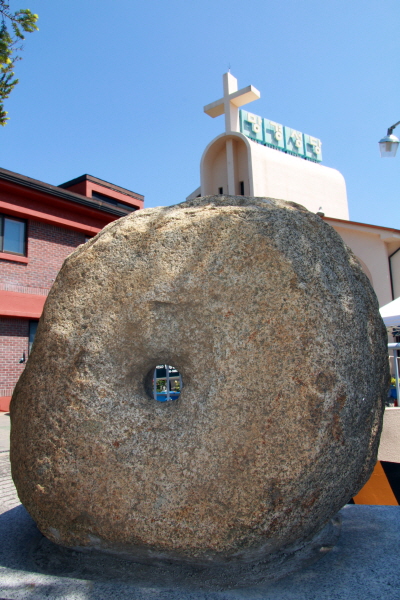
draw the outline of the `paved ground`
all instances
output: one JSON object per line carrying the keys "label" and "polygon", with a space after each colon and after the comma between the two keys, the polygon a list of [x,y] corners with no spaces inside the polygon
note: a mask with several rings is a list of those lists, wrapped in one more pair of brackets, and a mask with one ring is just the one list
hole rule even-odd
{"label": "paved ground", "polygon": [[9,457],[9,452],[0,452],[0,498],[1,512],[12,509],[20,504],[14,484],[11,477]]}
{"label": "paved ground", "polygon": [[10,424],[10,420],[9,413],[0,412],[0,453],[9,450],[9,440]]}
{"label": "paved ground", "polygon": [[11,509],[20,504],[11,476],[9,456],[9,443],[10,421],[9,413],[0,412],[0,500],[1,512]]}
{"label": "paved ground", "polygon": [[355,505],[347,506],[341,511],[343,519],[342,535],[333,550],[316,563],[274,583],[236,589],[204,589],[194,586],[189,581],[173,580],[168,576],[168,565],[151,567],[130,563],[129,569],[123,564],[115,570],[109,569],[108,564],[109,557],[104,555],[97,564],[89,556],[56,547],[41,536],[25,509],[21,505],[0,514],[0,598],[10,600],[233,600],[400,600],[400,575],[398,553],[400,534],[400,507],[359,506]]}

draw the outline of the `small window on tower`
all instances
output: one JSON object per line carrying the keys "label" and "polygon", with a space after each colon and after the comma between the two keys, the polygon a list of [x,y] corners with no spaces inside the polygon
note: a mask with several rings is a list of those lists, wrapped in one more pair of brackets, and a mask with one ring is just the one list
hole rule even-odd
{"label": "small window on tower", "polygon": [[244,195],[244,181],[240,181],[239,183],[240,189],[240,195]]}
{"label": "small window on tower", "polygon": [[32,346],[36,333],[38,325],[38,321],[34,320],[30,320],[32,321],[29,321],[29,354],[30,354]]}
{"label": "small window on tower", "polygon": [[221,196],[223,193],[223,187],[219,187],[218,190],[219,190],[218,192]]}

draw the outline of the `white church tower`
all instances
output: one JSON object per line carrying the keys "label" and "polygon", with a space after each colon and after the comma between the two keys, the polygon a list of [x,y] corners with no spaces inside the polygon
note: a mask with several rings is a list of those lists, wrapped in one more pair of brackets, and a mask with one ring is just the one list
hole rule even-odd
{"label": "white church tower", "polygon": [[321,143],[318,139],[243,110],[239,110],[240,107],[260,98],[260,92],[251,85],[238,90],[237,79],[229,72],[223,75],[223,97],[204,107],[204,112],[213,118],[225,114],[225,132],[218,136],[207,145],[201,160],[201,186],[188,197],[222,194],[267,197],[292,201],[304,206],[310,211],[323,213],[328,217],[345,220],[349,219],[346,188],[343,176],[337,170],[320,165],[322,158]]}

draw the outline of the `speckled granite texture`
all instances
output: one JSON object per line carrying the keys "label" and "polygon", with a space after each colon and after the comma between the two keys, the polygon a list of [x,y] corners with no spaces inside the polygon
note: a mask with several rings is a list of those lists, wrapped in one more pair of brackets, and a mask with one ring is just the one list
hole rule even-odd
{"label": "speckled granite texture", "polygon": [[[333,229],[301,206],[269,199],[220,196],[201,198],[174,206],[139,211],[113,223],[66,259],[47,300],[30,358],[16,388],[11,405],[11,470],[21,500],[47,538],[64,546],[102,549],[129,555],[142,561],[175,560],[204,564],[254,563],[287,547],[308,542],[365,482],[375,463],[388,376],[386,333],[379,315],[376,297],[358,262]],[[184,389],[178,401],[158,404],[151,396],[151,376],[156,364],[172,364],[183,374]]]}

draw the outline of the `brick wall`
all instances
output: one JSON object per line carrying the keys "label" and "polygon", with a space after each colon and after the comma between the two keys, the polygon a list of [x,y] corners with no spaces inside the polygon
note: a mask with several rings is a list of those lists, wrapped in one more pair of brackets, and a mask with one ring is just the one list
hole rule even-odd
{"label": "brick wall", "polygon": [[[29,260],[28,265],[0,259],[0,289],[25,293],[46,294],[50,288],[64,260],[76,247],[85,242],[85,234],[36,221],[28,221],[28,231],[27,256]],[[18,364],[24,350],[28,356],[29,319],[24,319],[4,317],[0,317],[0,397],[11,395],[12,390],[24,368],[24,364]]]}
{"label": "brick wall", "polygon": [[23,351],[28,358],[29,329],[29,319],[23,319],[0,316],[0,396],[9,396],[25,366],[25,363],[19,364]]}
{"label": "brick wall", "polygon": [[28,265],[0,259],[0,282],[3,286],[8,285],[31,288],[49,289],[62,265],[64,260],[76,247],[85,242],[85,234],[36,221],[28,221],[28,230],[27,256],[29,260]]}

